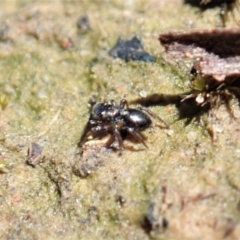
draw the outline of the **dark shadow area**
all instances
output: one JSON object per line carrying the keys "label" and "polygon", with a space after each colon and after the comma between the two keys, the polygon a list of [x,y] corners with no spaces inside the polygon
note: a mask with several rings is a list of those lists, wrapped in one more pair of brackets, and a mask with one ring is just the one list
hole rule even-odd
{"label": "dark shadow area", "polygon": [[201,115],[207,112],[210,108],[210,104],[207,104],[203,107],[198,105],[194,98],[190,98],[183,101],[184,97],[192,94],[193,92],[192,91],[184,94],[175,95],[161,94],[154,94],[150,95],[145,98],[140,98],[130,102],[133,104],[139,104],[147,107],[152,106],[164,106],[171,105],[171,104],[175,105],[178,110],[179,120],[185,119],[186,121],[186,125],[192,122],[194,119],[198,121],[200,119]]}
{"label": "dark shadow area", "polygon": [[139,98],[135,100],[130,101],[129,103],[132,104],[140,104],[140,105],[148,107],[149,106],[157,106],[155,105],[165,106],[171,104],[176,104],[180,102],[182,98],[182,94],[177,94],[173,95],[169,94],[159,94],[155,93],[155,94],[150,95],[144,98]]}
{"label": "dark shadow area", "polygon": [[239,43],[240,35],[240,28],[230,29],[220,28],[209,30],[202,30],[180,31],[172,31],[161,34],[159,38],[160,42],[165,48],[168,53],[172,51],[182,53],[190,52],[194,57],[194,51],[197,47],[202,48],[196,52],[201,52],[203,57],[207,54],[213,54],[221,58],[235,57],[240,55],[240,41]]}
{"label": "dark shadow area", "polygon": [[[196,91],[192,90],[183,94],[174,95],[162,94],[154,94],[150,95],[145,98],[140,98],[130,102],[133,104],[139,104],[147,107],[152,106],[160,106],[175,105],[178,110],[178,120],[186,119],[186,126],[193,121],[200,121],[201,116],[206,113],[212,108],[216,107],[217,109],[221,104],[225,104],[227,108],[230,115],[234,117],[231,107],[231,99],[236,98],[240,104],[240,83],[239,78],[233,78],[227,77],[224,83],[220,83],[216,84],[216,81],[210,81],[207,89],[200,91]],[[197,97],[199,96],[203,97],[202,102],[198,102]]]}
{"label": "dark shadow area", "polygon": [[223,4],[232,4],[236,1],[234,0],[213,0],[207,3],[203,3],[202,0],[184,0],[184,4],[188,4],[194,7],[198,7],[202,10],[205,10],[211,8],[220,7],[222,3]]}
{"label": "dark shadow area", "polygon": [[203,106],[198,105],[194,97],[189,99],[185,100],[176,105],[178,112],[179,117],[178,120],[186,119],[185,120],[185,124],[187,125],[191,123],[192,121],[196,121],[199,122],[202,115],[206,113],[210,110],[210,103],[209,103],[202,107]]}

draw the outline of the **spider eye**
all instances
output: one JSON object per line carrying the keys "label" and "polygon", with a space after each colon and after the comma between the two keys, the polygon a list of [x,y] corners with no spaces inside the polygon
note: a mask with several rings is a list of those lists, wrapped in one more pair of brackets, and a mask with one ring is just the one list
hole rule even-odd
{"label": "spider eye", "polygon": [[94,107],[92,113],[92,118],[96,119],[100,119],[105,111],[106,110],[106,106],[102,103],[100,103],[95,106]]}

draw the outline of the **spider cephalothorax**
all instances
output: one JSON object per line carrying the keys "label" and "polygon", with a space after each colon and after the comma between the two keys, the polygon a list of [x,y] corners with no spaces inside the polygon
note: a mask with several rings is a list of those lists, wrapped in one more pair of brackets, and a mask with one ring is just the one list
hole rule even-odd
{"label": "spider cephalothorax", "polygon": [[118,106],[114,100],[108,102],[98,103],[92,103],[92,107],[90,117],[88,122],[84,133],[80,142],[80,145],[84,144],[90,136],[97,138],[103,135],[109,134],[113,135],[115,142],[117,142],[120,149],[124,149],[123,142],[123,134],[129,134],[142,143],[147,147],[147,146],[140,132],[146,129],[151,126],[152,122],[150,116],[157,118],[163,122],[167,128],[168,126],[162,119],[149,110],[143,107],[138,108],[140,109],[128,108],[128,102],[123,98]]}

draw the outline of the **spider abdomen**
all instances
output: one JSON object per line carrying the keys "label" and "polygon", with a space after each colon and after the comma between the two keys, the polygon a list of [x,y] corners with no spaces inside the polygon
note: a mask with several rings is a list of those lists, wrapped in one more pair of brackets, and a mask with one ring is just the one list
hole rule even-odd
{"label": "spider abdomen", "polygon": [[139,110],[135,109],[128,109],[127,113],[124,117],[126,125],[135,129],[142,131],[148,128],[152,123],[150,117],[143,112]]}

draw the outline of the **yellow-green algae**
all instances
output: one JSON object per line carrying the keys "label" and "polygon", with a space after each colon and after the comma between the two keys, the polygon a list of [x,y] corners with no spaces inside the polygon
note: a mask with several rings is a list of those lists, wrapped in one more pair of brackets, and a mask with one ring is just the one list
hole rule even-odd
{"label": "yellow-green algae", "polygon": [[[1,1],[0,22],[2,31],[8,26],[0,41],[0,159],[1,163],[0,188],[0,239],[206,239],[237,239],[240,231],[239,218],[240,183],[239,174],[239,118],[232,119],[224,107],[213,111],[210,117],[203,117],[205,124],[192,123],[185,127],[184,120],[177,121],[177,109],[173,106],[156,106],[150,108],[171,125],[171,130],[163,130],[156,126],[144,132],[149,150],[138,144],[132,145],[141,151],[124,151],[122,155],[113,152],[103,153],[104,165],[98,168],[87,178],[80,178],[72,174],[72,167],[76,162],[77,144],[88,118],[88,99],[97,94],[98,100],[111,99],[118,101],[123,98],[133,100],[139,97],[140,93],[148,94],[159,93],[171,94],[184,92],[187,88],[188,79],[183,68],[169,66],[162,58],[163,49],[158,42],[160,31],[174,29],[184,29],[193,27],[212,28],[218,24],[217,9],[207,10],[201,18],[197,10],[177,0],[171,1],[82,1],[25,1]],[[147,51],[158,58],[156,63],[126,62],[108,57],[108,52],[120,36],[127,39],[136,36],[141,38]],[[162,213],[170,225],[165,231],[156,228],[148,234],[142,227],[151,203],[157,205],[156,218],[160,218]],[[27,149],[32,141],[43,146],[43,162],[34,168],[26,164]],[[89,15],[91,30],[85,33],[79,32],[76,27],[78,16]],[[172,206],[163,212],[162,188],[167,187],[166,201]],[[74,44],[67,49],[63,49],[63,42],[70,38]],[[214,144],[206,129],[214,129]],[[233,101],[234,113],[239,117],[239,109]],[[126,201],[122,207],[118,200],[120,195]],[[183,209],[179,208],[181,200],[187,204]],[[209,193],[210,197],[196,199]],[[229,21],[229,26],[236,23]],[[127,140],[126,145],[133,144]]]}

